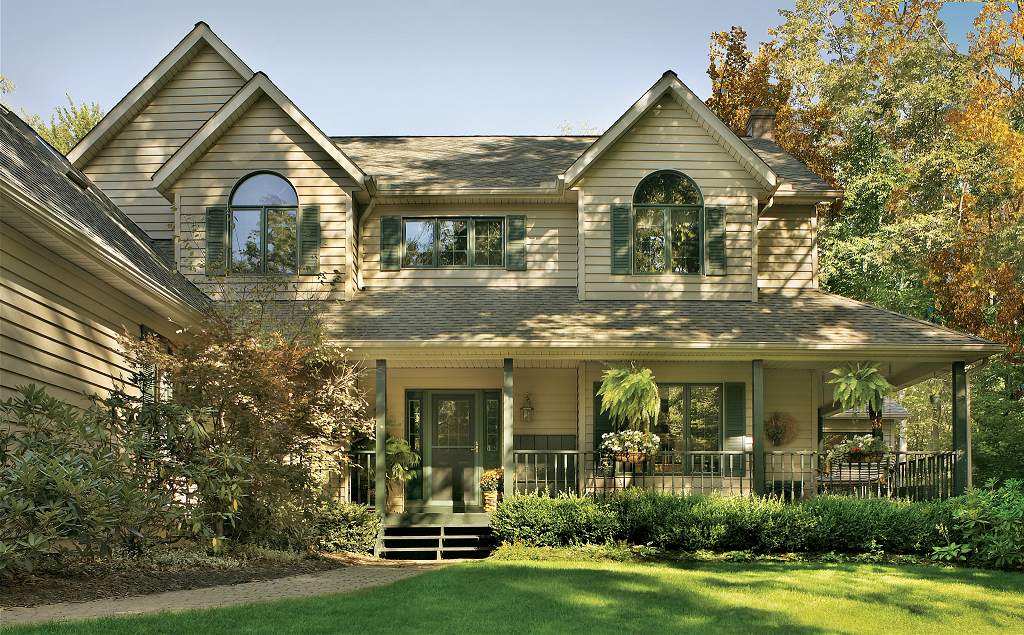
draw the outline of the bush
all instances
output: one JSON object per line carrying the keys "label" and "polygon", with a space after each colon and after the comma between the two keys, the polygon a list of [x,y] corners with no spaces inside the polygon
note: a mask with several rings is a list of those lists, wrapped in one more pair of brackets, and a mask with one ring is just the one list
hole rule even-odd
{"label": "bush", "polygon": [[602,544],[611,540],[617,534],[616,515],[608,505],[589,498],[566,496],[555,498],[534,494],[513,496],[500,504],[496,512],[492,515],[491,524],[494,534],[504,543],[521,543],[528,546],[560,546],[590,544]]}
{"label": "bush", "polygon": [[952,530],[950,539],[965,547],[960,550],[968,560],[984,566],[1006,569],[1024,569],[1024,480],[1010,479],[999,485],[991,480],[984,489],[974,489],[957,501],[951,524]]}
{"label": "bush", "polygon": [[381,527],[381,519],[374,509],[364,505],[353,503],[327,503],[319,512],[312,526],[312,532],[315,538],[315,547],[321,551],[336,552],[342,551],[360,553],[370,553],[373,549]]}
{"label": "bush", "polygon": [[491,519],[495,535],[505,543],[553,547],[621,541],[631,545],[645,545],[663,551],[749,552],[753,554],[808,552],[928,554],[933,546],[942,542],[941,528],[950,524],[958,501],[915,502],[823,496],[797,503],[786,503],[776,498],[704,496],[677,496],[633,488],[616,493],[603,502],[577,498],[549,498],[534,495],[513,497],[503,502]]}

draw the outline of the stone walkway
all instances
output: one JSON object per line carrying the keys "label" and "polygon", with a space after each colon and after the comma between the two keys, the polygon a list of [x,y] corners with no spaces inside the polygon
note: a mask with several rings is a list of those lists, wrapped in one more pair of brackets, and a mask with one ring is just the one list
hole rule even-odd
{"label": "stone walkway", "polygon": [[324,572],[292,576],[278,579],[196,589],[165,592],[147,595],[79,602],[62,603],[23,608],[0,609],[0,626],[46,622],[56,620],[72,620],[167,611],[202,609],[350,591],[392,583],[443,566],[434,564],[408,564],[400,565],[368,564],[349,566]]}

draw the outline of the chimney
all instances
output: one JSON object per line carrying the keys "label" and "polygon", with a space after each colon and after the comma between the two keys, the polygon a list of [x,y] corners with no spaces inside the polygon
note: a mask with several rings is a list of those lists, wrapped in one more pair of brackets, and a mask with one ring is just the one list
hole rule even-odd
{"label": "chimney", "polygon": [[765,108],[756,108],[751,110],[746,125],[746,135],[750,137],[770,140],[774,141],[774,136],[775,120],[776,114],[774,110]]}

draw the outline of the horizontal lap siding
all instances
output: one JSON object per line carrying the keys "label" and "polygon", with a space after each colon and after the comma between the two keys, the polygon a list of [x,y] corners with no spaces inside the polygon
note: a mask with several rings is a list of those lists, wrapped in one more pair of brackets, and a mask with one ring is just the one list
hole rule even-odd
{"label": "horizontal lap siding", "polygon": [[776,206],[769,209],[760,219],[758,225],[758,285],[762,289],[803,288],[814,288],[818,287],[816,274],[817,258],[816,215],[813,206]]}
{"label": "horizontal lap siding", "polygon": [[[576,393],[577,376],[575,368],[556,369],[515,368],[514,372],[514,434],[575,435],[577,430]],[[388,370],[387,393],[388,433],[400,436],[405,435],[405,391],[410,390],[502,390],[503,370],[496,368],[475,369],[465,368],[392,368]],[[366,373],[361,387],[373,409],[374,381],[373,372]],[[527,393],[535,410],[530,423],[523,422],[521,410]]]}
{"label": "horizontal lap siding", "polygon": [[[287,178],[297,190],[300,207],[317,204],[320,208],[321,237],[320,250],[320,270],[332,277],[337,270],[339,283],[346,278],[347,217],[350,212],[351,199],[345,190],[355,187],[355,183],[273,101],[265,97],[258,101],[232,125],[202,157],[185,172],[171,189],[180,196],[182,232],[180,270],[208,293],[215,294],[220,290],[221,280],[209,281],[205,275],[205,212],[207,207],[227,205],[231,190],[240,179],[257,170],[270,170]],[[329,288],[312,276],[296,276],[293,280],[303,292],[326,292]],[[339,284],[333,292],[343,294],[344,284]],[[250,148],[244,152],[232,151],[239,147]]]}
{"label": "horizontal lap siding", "polygon": [[[758,186],[743,166],[678,103],[666,97],[617,142],[585,175],[580,186],[584,227],[585,299],[723,299],[750,300],[752,291],[753,220]],[[720,277],[661,275],[612,275],[610,263],[610,208],[612,204],[631,203],[634,189],[644,176],[661,169],[680,170],[695,180],[703,193],[706,205],[726,207],[728,275]]]}
{"label": "horizontal lap siding", "polygon": [[170,202],[152,187],[151,178],[154,172],[242,86],[244,80],[212,49],[204,46],[117,135],[92,158],[84,171],[109,197],[153,238],[168,239],[173,237],[174,214]]}
{"label": "horizontal lap siding", "polygon": [[795,423],[788,439],[778,447],[766,439],[765,447],[768,451],[809,450],[817,449],[817,410],[814,403],[816,394],[814,379],[816,374],[810,370],[781,368],[767,368],[765,372],[765,417],[777,411],[791,416]]}
{"label": "horizontal lap siding", "polygon": [[126,332],[133,337],[140,333],[140,324],[156,329],[167,323],[139,303],[10,227],[2,224],[4,240],[0,242],[0,365],[0,400],[9,397],[17,387],[31,383],[45,387],[50,394],[67,401],[84,405],[86,394],[104,394],[130,379],[131,367],[120,351],[118,337]]}
{"label": "horizontal lap siding", "polygon": [[[362,256],[361,267],[364,285],[368,288],[391,286],[575,286],[577,277],[577,213],[575,204],[523,205],[511,203],[503,206],[464,206],[434,209],[417,206],[377,206],[366,221],[361,248]],[[519,214],[527,215],[527,271],[508,271],[501,269],[471,268],[403,269],[397,271],[380,271],[380,217],[391,215],[407,217],[460,216],[507,216]]]}

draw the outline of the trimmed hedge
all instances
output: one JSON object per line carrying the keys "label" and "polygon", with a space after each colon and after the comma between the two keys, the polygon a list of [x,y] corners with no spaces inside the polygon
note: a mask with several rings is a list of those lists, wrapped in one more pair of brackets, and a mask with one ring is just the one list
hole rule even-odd
{"label": "trimmed hedge", "polygon": [[787,503],[772,498],[705,496],[677,496],[629,488],[602,501],[575,497],[550,498],[537,495],[519,495],[502,502],[491,521],[494,533],[502,542],[538,546],[568,546],[621,541],[635,545],[649,545],[665,551],[751,551],[755,553],[828,552],[859,553],[878,550],[896,554],[930,554],[932,547],[946,542],[939,528],[952,526],[955,501],[914,502],[823,496],[803,502]]}

